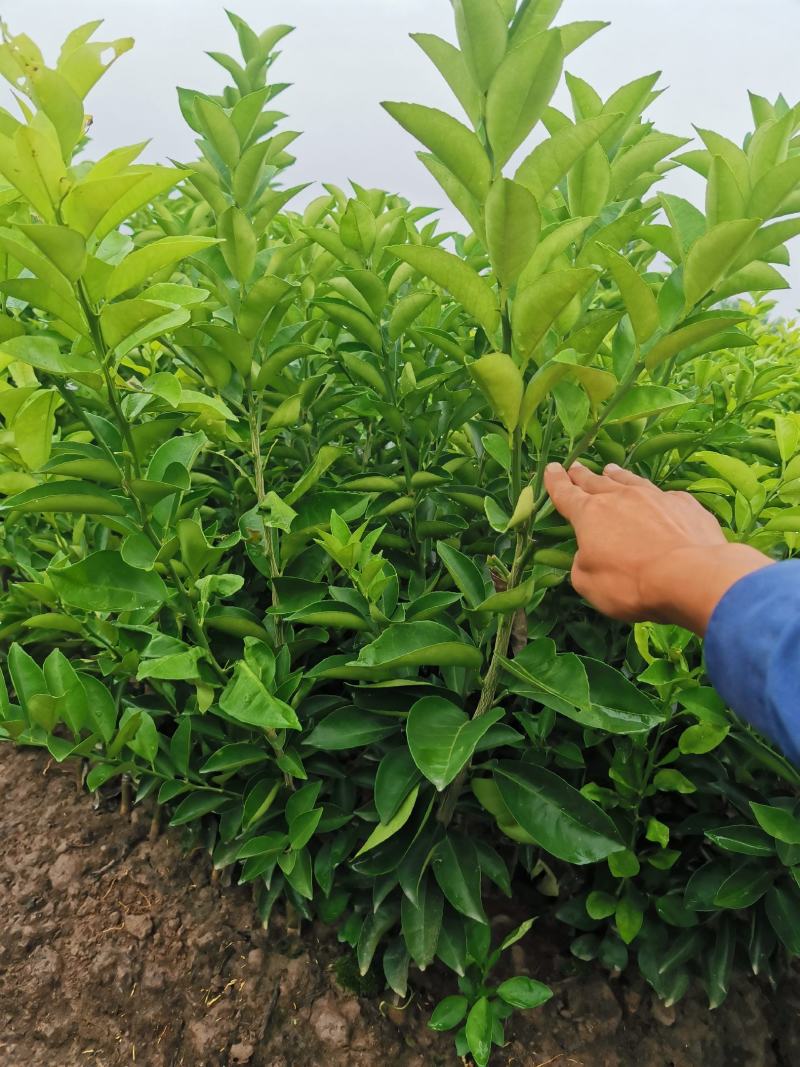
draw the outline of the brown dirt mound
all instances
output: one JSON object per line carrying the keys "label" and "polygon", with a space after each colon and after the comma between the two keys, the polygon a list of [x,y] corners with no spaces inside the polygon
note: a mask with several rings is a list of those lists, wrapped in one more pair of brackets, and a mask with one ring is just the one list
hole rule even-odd
{"label": "brown dirt mound", "polygon": [[[170,835],[147,841],[148,813],[136,811],[128,823],[106,804],[95,810],[89,797],[76,794],[69,770],[53,767],[41,753],[17,752],[0,744],[0,1067],[225,1067],[236,1064],[264,1067],[440,1067],[458,1064],[448,1036],[434,1035],[425,1026],[434,995],[452,991],[444,976],[425,974],[425,988],[407,1011],[383,1015],[378,1001],[357,997],[338,986],[333,966],[344,950],[323,928],[288,934],[279,914],[266,932],[255,919],[248,891],[210,884],[208,861],[199,855],[184,857]],[[491,1060],[500,1067],[795,1067],[800,1061],[800,982],[792,980],[774,995],[754,981],[739,980],[724,1007],[711,1015],[699,993],[666,1012],[638,980],[613,981],[590,966],[577,972],[567,952],[533,933],[515,949],[514,968],[550,978],[557,996],[543,1009],[518,1016],[510,1030],[508,1046]]]}

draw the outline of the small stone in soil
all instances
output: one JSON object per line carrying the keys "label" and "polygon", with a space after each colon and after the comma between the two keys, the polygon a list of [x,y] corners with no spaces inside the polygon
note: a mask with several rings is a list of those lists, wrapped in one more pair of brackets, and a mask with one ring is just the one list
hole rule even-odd
{"label": "small stone in soil", "polygon": [[139,940],[143,940],[149,936],[153,928],[153,923],[151,918],[147,915],[140,915],[130,914],[125,916],[123,923],[125,930],[130,934]]}

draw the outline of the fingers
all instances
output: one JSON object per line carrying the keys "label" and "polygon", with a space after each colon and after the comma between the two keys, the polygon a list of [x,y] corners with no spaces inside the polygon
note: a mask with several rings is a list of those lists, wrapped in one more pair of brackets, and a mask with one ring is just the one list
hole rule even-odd
{"label": "fingers", "polygon": [[586,495],[582,489],[574,483],[571,477],[563,467],[556,463],[551,463],[546,468],[544,478],[545,487],[557,511],[566,519],[571,522],[576,518],[580,511]]}
{"label": "fingers", "polygon": [[585,492],[591,494],[605,493],[614,491],[617,487],[615,483],[604,477],[594,473],[576,461],[569,469],[568,474],[571,481]]}
{"label": "fingers", "polygon": [[630,471],[623,468],[616,464],[608,464],[604,469],[604,477],[619,484],[635,486],[654,486],[648,479],[639,476]]}

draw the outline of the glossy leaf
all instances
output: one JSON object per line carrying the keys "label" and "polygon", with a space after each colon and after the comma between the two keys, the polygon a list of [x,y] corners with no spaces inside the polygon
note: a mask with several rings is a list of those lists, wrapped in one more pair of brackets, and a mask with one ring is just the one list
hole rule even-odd
{"label": "glossy leaf", "polygon": [[544,848],[559,858],[577,864],[596,862],[624,848],[617,829],[605,813],[561,778],[550,771],[530,765],[503,761],[497,765],[494,775],[503,800],[516,820]]}
{"label": "glossy leaf", "polygon": [[495,709],[478,718],[471,719],[459,708],[449,702],[438,697],[424,697],[413,705],[406,723],[407,739],[412,758],[423,775],[441,791],[451,782],[471,758],[479,741],[491,726],[503,717],[503,709]]}

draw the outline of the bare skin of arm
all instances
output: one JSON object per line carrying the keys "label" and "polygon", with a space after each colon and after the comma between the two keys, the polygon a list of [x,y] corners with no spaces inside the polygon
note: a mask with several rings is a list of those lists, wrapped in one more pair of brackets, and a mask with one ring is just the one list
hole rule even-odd
{"label": "bare skin of arm", "polygon": [[664,492],[649,481],[612,464],[599,476],[576,462],[568,471],[556,463],[548,465],[544,482],[556,509],[574,528],[579,548],[572,569],[572,583],[578,593],[604,614],[623,621],[650,621],[680,625],[703,636],[718,601],[741,578],[774,562],[770,558],[749,546],[727,542],[718,521],[687,492]]}

